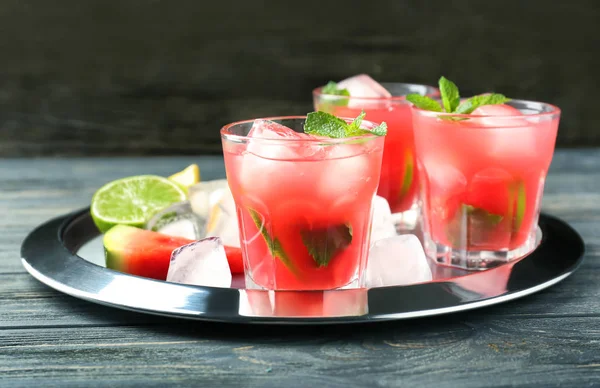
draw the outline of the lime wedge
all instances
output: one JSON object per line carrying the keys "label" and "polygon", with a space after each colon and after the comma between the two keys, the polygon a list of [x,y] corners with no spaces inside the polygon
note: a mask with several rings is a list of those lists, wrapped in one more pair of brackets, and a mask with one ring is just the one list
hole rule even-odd
{"label": "lime wedge", "polygon": [[91,215],[98,229],[103,233],[107,231],[113,226],[119,224],[142,227],[145,223],[154,213],[167,207],[171,204],[186,200],[186,193],[179,185],[163,177],[151,175],[143,175],[124,178],[109,183],[100,188],[93,196],[91,207]]}
{"label": "lime wedge", "polygon": [[[524,181],[519,181],[514,183],[511,187],[511,192],[512,196],[511,201],[511,206],[514,206],[513,227],[513,232],[518,232],[520,228],[525,214],[526,206],[526,199],[527,201],[525,185]],[[512,205],[515,201],[516,203]]]}
{"label": "lime wedge", "polygon": [[199,168],[196,164],[192,164],[183,170],[179,172],[168,177],[168,179],[178,184],[187,192],[187,188],[199,182],[200,180],[200,173]]}
{"label": "lime wedge", "polygon": [[413,181],[414,171],[414,167],[413,156],[410,149],[406,151],[404,163],[405,170],[401,188],[400,193],[400,199],[407,195],[411,187]]}

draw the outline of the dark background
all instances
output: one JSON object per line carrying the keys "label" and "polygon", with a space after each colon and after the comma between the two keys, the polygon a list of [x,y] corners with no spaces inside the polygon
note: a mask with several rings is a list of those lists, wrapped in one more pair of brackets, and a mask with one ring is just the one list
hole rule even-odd
{"label": "dark background", "polygon": [[515,98],[543,100],[557,105],[563,109],[558,146],[600,146],[597,88],[600,83],[600,27],[600,4],[599,0],[407,1],[253,1],[47,0],[3,0],[0,7],[0,156],[156,155],[220,153],[219,128],[230,121],[261,116],[305,113],[312,110],[311,90],[319,84],[364,72],[381,81],[399,81],[435,84],[441,74],[455,81],[465,95],[494,90]]}

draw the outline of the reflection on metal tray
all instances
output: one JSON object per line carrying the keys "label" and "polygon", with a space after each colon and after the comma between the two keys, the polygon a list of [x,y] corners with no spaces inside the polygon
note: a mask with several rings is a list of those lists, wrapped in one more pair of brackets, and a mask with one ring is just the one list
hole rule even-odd
{"label": "reflection on metal tray", "polygon": [[89,208],[54,219],[35,229],[23,242],[21,252],[23,265],[31,275],[52,288],[73,296],[109,306],[141,312],[182,318],[244,323],[301,324],[347,323],[422,317],[462,311],[492,305],[534,293],[559,282],[575,271],[583,258],[584,244],[579,235],[562,220],[543,214],[539,222],[542,238],[536,250],[524,258],[486,271],[473,273],[434,265],[434,280],[427,283],[377,288],[303,292],[244,290],[243,277],[235,277],[231,288],[219,288],[184,285],[132,276],[104,268],[101,239],[89,214]]}

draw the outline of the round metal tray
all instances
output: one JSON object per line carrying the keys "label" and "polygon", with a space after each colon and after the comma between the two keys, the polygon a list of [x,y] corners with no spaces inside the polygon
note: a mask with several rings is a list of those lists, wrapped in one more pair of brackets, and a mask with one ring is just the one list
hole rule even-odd
{"label": "round metal tray", "polygon": [[32,231],[23,242],[21,250],[22,262],[27,271],[41,282],[63,293],[93,302],[118,308],[179,318],[242,323],[289,324],[337,324],[414,318],[451,313],[484,307],[520,298],[556,284],[574,272],[582,261],[585,246],[580,236],[566,223],[552,216],[541,215],[539,225],[542,235],[539,246],[530,254],[516,261],[485,271],[472,273],[431,264],[434,275],[434,281],[413,285],[376,288],[301,292],[244,290],[243,279],[233,279],[232,288],[219,288],[184,285],[134,276],[103,268],[103,252],[99,234],[93,223],[88,208],[51,220]]}

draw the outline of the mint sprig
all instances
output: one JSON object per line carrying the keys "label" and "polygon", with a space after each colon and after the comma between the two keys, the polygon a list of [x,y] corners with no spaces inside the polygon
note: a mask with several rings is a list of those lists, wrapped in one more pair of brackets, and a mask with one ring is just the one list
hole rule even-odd
{"label": "mint sprig", "polygon": [[[440,112],[460,114],[470,114],[480,106],[489,105],[503,104],[511,100],[505,96],[497,93],[477,95],[467,99],[460,104],[460,95],[458,87],[453,82],[442,76],[439,80],[439,87],[442,101],[442,105],[437,101],[429,97],[416,94],[410,94],[406,96],[406,99],[420,109],[436,112]],[[455,119],[451,117],[441,115],[440,118],[449,119]]]}
{"label": "mint sprig", "polygon": [[459,105],[460,101],[460,96],[458,88],[453,82],[449,80],[442,76],[439,80],[439,87],[442,99],[442,101],[445,111],[449,113],[454,112]]}
{"label": "mint sprig", "polygon": [[339,89],[336,82],[330,81],[321,89],[321,97],[318,104],[319,106],[318,110],[329,112],[334,111],[336,106],[340,107],[347,106],[349,102],[350,93],[348,89]]}
{"label": "mint sprig", "polygon": [[346,137],[346,131],[348,128],[348,124],[343,120],[331,114],[320,111],[309,113],[307,116],[304,127],[304,132],[308,134],[314,135],[327,136],[333,138],[341,138]]}
{"label": "mint sprig", "polygon": [[352,122],[349,127],[350,130],[353,131],[359,130],[363,120],[366,115],[366,113],[365,111],[361,111],[361,112]]}
{"label": "mint sprig", "polygon": [[337,84],[336,82],[330,81],[322,88],[321,93],[324,94],[331,95],[350,96],[350,92],[346,89],[338,89]]}
{"label": "mint sprig", "polygon": [[369,134],[374,134],[378,136],[385,136],[387,133],[387,125],[384,121],[378,126],[370,130],[361,129],[360,126],[366,114],[364,110],[350,125],[346,121],[326,112],[319,111],[317,112],[312,112],[308,114],[304,125],[304,132],[311,135],[326,136],[332,138],[342,138],[358,136]]}
{"label": "mint sprig", "polygon": [[442,106],[438,102],[434,100],[429,97],[416,94],[406,94],[406,99],[420,109],[425,110],[437,112],[443,112]]}
{"label": "mint sprig", "polygon": [[485,94],[481,95],[475,96],[468,99],[458,106],[454,113],[461,114],[469,114],[471,113],[480,106],[489,105],[503,104],[511,100],[510,99],[501,94]]}
{"label": "mint sprig", "polygon": [[322,229],[303,230],[300,232],[302,240],[308,251],[318,267],[326,267],[335,256],[350,245],[352,241],[352,228],[347,224],[342,224]]}

